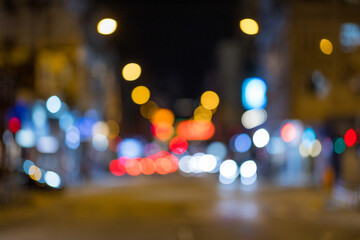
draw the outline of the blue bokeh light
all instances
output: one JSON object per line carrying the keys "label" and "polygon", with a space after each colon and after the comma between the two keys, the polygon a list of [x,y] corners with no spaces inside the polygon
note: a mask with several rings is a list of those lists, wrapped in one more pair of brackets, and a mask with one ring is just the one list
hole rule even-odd
{"label": "blue bokeh light", "polygon": [[127,138],[125,139],[119,143],[118,148],[117,146],[118,155],[121,156],[129,157],[130,158],[141,157],[141,156],[143,152],[143,146],[141,142],[137,139],[133,138]]}
{"label": "blue bokeh light", "polygon": [[66,131],[70,126],[74,125],[74,118],[71,114],[70,112],[65,112],[60,116],[59,121],[60,128],[64,131]]}
{"label": "blue bokeh light", "polygon": [[80,144],[80,133],[79,129],[74,126],[72,126],[68,128],[66,132],[65,142],[67,146],[71,149],[75,149],[74,150],[78,148]]}
{"label": "blue bokeh light", "polygon": [[267,102],[267,98],[266,94],[267,90],[267,85],[263,79],[259,78],[249,78],[245,79],[242,85],[242,102],[245,109],[264,108],[266,107]]}
{"label": "blue bokeh light", "polygon": [[38,129],[44,128],[46,126],[47,122],[47,116],[46,111],[42,105],[40,104],[42,103],[37,103],[33,106],[32,111],[32,120],[34,124],[34,126]]}
{"label": "blue bokeh light", "polygon": [[219,158],[220,159],[224,159],[226,157],[227,153],[227,148],[225,144],[221,142],[211,142],[213,143],[209,144],[206,150],[206,153],[209,154],[213,155]]}
{"label": "blue bokeh light", "polygon": [[252,143],[251,139],[248,134],[244,133],[238,135],[236,135],[233,142],[233,149],[236,151],[241,153],[246,152],[250,149]]}

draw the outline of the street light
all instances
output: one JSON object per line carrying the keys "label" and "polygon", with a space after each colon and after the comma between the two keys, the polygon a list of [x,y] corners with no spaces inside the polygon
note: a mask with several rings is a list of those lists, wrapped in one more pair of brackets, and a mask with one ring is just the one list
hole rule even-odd
{"label": "street light", "polygon": [[98,22],[97,29],[100,34],[105,35],[109,35],[113,33],[116,30],[117,26],[117,22],[113,19],[109,18],[105,18]]}

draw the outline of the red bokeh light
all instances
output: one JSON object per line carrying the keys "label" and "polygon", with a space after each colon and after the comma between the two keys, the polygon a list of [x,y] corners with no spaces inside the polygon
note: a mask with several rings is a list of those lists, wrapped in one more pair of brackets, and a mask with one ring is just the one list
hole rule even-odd
{"label": "red bokeh light", "polygon": [[169,147],[171,151],[175,154],[180,154],[184,153],[187,149],[188,148],[188,144],[185,138],[181,137],[177,136],[179,137],[173,137],[169,143]]}
{"label": "red bokeh light", "polygon": [[344,138],[345,142],[345,144],[349,147],[353,146],[356,142],[357,138],[356,132],[352,129],[348,129],[350,130],[346,131]]}
{"label": "red bokeh light", "polygon": [[109,165],[110,172],[114,175],[119,176],[124,175],[126,173],[125,164],[126,159],[120,158],[118,159],[112,160]]}
{"label": "red bokeh light", "polygon": [[21,128],[21,124],[20,120],[16,117],[13,117],[9,120],[8,125],[8,126],[11,132],[15,133]]}
{"label": "red bokeh light", "polygon": [[296,129],[294,125],[290,123],[287,123],[282,127],[281,132],[281,137],[285,142],[289,142],[293,141],[296,137]]}

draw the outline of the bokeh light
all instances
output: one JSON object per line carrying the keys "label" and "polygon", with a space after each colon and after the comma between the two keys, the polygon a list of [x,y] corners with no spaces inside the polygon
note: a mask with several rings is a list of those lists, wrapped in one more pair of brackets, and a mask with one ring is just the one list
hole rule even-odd
{"label": "bokeh light", "polygon": [[343,138],[336,138],[334,141],[334,152],[338,154],[340,154],[344,152],[346,148],[346,146],[345,142]]}
{"label": "bokeh light", "polygon": [[221,163],[220,168],[219,170],[221,175],[227,178],[236,178],[238,175],[238,166],[234,160],[228,159]]}
{"label": "bokeh light", "polygon": [[203,93],[200,100],[202,106],[203,106],[207,109],[211,110],[217,108],[219,104],[219,97],[215,92],[211,91],[207,91]]}
{"label": "bokeh light", "polygon": [[8,123],[8,127],[11,132],[15,133],[20,130],[21,126],[21,124],[20,120],[16,117],[12,117],[9,121]]}
{"label": "bokeh light", "polygon": [[97,134],[101,134],[105,136],[108,136],[109,134],[109,129],[108,125],[104,122],[103,121],[99,121],[95,123],[92,127],[92,135],[95,136]]}
{"label": "bokeh light", "polygon": [[45,174],[45,183],[49,186],[55,188],[60,188],[61,184],[61,179],[59,175],[55,172],[51,171],[47,171]]}
{"label": "bokeh light", "polygon": [[270,137],[269,143],[266,147],[267,152],[272,155],[276,155],[283,154],[285,152],[286,148],[285,144],[281,137],[273,136],[275,137]]}
{"label": "bokeh light", "polygon": [[241,121],[244,127],[248,129],[251,129],[256,127],[264,123],[267,119],[267,112],[263,109],[252,109],[245,112],[244,113],[241,118]]}
{"label": "bokeh light", "polygon": [[311,149],[310,155],[311,157],[315,157],[319,156],[322,150],[322,146],[320,141],[317,138],[314,142],[314,143]]}
{"label": "bokeh light", "polygon": [[151,122],[156,125],[157,124],[162,123],[166,123],[170,125],[172,125],[174,122],[175,118],[174,114],[171,110],[163,108],[157,108],[153,114],[152,114],[151,118]]}
{"label": "bokeh light", "polygon": [[72,126],[68,128],[66,132],[65,141],[66,144],[69,148],[74,150],[78,148],[80,144],[80,133],[79,129],[74,126]]}
{"label": "bokeh light", "polygon": [[109,133],[108,137],[113,139],[114,138],[118,137],[118,135],[120,131],[120,129],[118,123],[113,120],[110,120],[105,123],[107,124],[109,131]]}
{"label": "bokeh light", "polygon": [[182,154],[187,150],[188,146],[187,140],[185,138],[177,136],[177,137],[172,138],[169,143],[169,149],[175,154]]}
{"label": "bokeh light", "polygon": [[255,162],[252,160],[248,160],[244,162],[243,162],[240,167],[240,175],[243,177],[247,178],[251,177],[256,174],[257,170],[257,166]]}
{"label": "bokeh light", "polygon": [[311,148],[312,148],[314,143],[316,139],[316,135],[314,130],[311,128],[306,128],[303,133],[302,137],[302,141],[306,148],[310,149]]}
{"label": "bokeh light", "polygon": [[169,158],[164,157],[160,157],[160,158],[155,159],[156,171],[157,173],[162,175],[167,174],[172,170],[172,164]]}
{"label": "bokeh light", "polygon": [[149,100],[150,96],[150,92],[148,88],[144,86],[136,86],[138,87],[134,88],[131,94],[131,97],[134,102],[135,103],[139,105],[146,103]]}
{"label": "bokeh light", "polygon": [[252,143],[251,139],[248,134],[244,133],[243,133],[235,136],[233,142],[233,147],[236,152],[238,152],[242,153],[247,152],[250,148]]}
{"label": "bokeh light", "polygon": [[136,63],[130,63],[126,65],[125,65],[122,71],[123,78],[128,81],[133,81],[139,78],[141,74],[141,67]]}
{"label": "bokeh light", "polygon": [[215,131],[215,127],[213,123],[209,121],[202,121],[187,120],[180,122],[177,126],[176,133],[177,131],[178,136],[184,137],[185,139],[190,140],[207,140],[211,138],[214,135]]}
{"label": "bokeh light", "polygon": [[92,136],[93,135],[93,131],[92,130],[94,125],[96,124],[97,120],[95,117],[88,116],[84,116],[84,117],[79,118],[76,125],[77,125],[78,129],[80,132],[81,141],[85,141],[89,140]]}
{"label": "bokeh light", "polygon": [[286,123],[281,129],[281,130],[280,134],[282,139],[286,142],[290,142],[294,140],[295,139],[297,134],[296,129],[294,125],[290,123]]}
{"label": "bokeh light", "polygon": [[357,140],[357,136],[356,132],[352,129],[348,129],[350,130],[347,130],[345,134],[344,139],[346,146],[350,147],[354,145],[355,144]]}
{"label": "bokeh light", "polygon": [[96,149],[98,151],[105,151],[108,147],[108,140],[106,136],[102,134],[97,134],[93,137],[92,142],[92,144],[95,150]]}
{"label": "bokeh light", "polygon": [[29,174],[30,167],[35,165],[32,161],[28,160],[25,160],[23,164],[23,169],[26,174]]}
{"label": "bokeh light", "polygon": [[47,114],[45,109],[41,103],[40,102],[36,102],[38,103],[35,103],[32,109],[32,120],[34,124],[35,128],[40,129],[40,128],[44,128],[46,125],[47,118]]}
{"label": "bokeh light", "polygon": [[334,145],[332,139],[330,137],[326,137],[326,138],[322,140],[322,156],[326,157],[324,158],[329,158],[331,157],[333,153],[333,149]]}
{"label": "bokeh light", "polygon": [[224,159],[226,157],[227,153],[227,148],[225,144],[217,141],[218,142],[213,142],[208,145],[206,149],[206,153],[209,154],[213,155],[220,159]]}
{"label": "bokeh light", "polygon": [[59,125],[62,130],[65,131],[71,126],[74,125],[75,121],[74,118],[71,113],[68,112],[64,112],[63,115],[62,113],[59,119]]}
{"label": "bokeh light", "polygon": [[45,153],[52,154],[57,152],[59,148],[59,144],[57,138],[56,138],[52,136],[42,136],[37,139],[36,145],[36,149],[41,153]]}
{"label": "bokeh light", "polygon": [[326,39],[321,39],[320,44],[320,49],[324,54],[329,55],[331,54],[333,50],[333,46],[330,40]]}
{"label": "bokeh light", "polygon": [[62,103],[59,97],[54,95],[54,96],[49,97],[47,101],[46,102],[46,106],[47,110],[51,113],[56,113],[61,109]]}
{"label": "bokeh light", "polygon": [[260,148],[264,147],[268,144],[270,137],[268,131],[266,129],[262,128],[263,129],[259,129],[254,133],[253,138],[253,142],[256,147]]}
{"label": "bokeh light", "polygon": [[190,173],[192,172],[189,166],[190,160],[191,160],[191,156],[187,155],[183,156],[179,161],[179,168],[182,172],[186,173]]}
{"label": "bokeh light", "polygon": [[104,35],[108,35],[114,33],[117,28],[117,22],[113,19],[109,18],[105,18],[105,19],[100,20],[97,25],[97,30],[100,34]]}
{"label": "bokeh light", "polygon": [[30,129],[21,129],[16,133],[15,137],[16,141],[19,145],[20,146],[24,148],[31,148],[35,146],[36,140],[34,132]]}
{"label": "bokeh light", "polygon": [[245,109],[249,109],[248,110],[256,108],[265,108],[265,107],[267,103],[267,95],[266,97],[267,87],[265,81],[260,78],[249,78],[245,79],[242,85],[242,103]]}
{"label": "bokeh light", "polygon": [[29,174],[30,178],[36,181],[39,181],[40,180],[42,176],[42,172],[40,168],[35,165],[32,165],[29,169]]}
{"label": "bokeh light", "polygon": [[208,109],[203,106],[200,106],[196,108],[194,112],[194,120],[198,120],[209,121],[211,120],[212,116],[213,115],[211,110]]}
{"label": "bokeh light", "polygon": [[240,29],[246,34],[250,35],[254,35],[258,33],[259,29],[258,23],[254,20],[249,18],[244,18],[246,19],[242,19],[239,23]]}
{"label": "bokeh light", "polygon": [[119,156],[124,156],[130,158],[141,157],[141,156],[143,152],[143,148],[142,144],[138,139],[132,138],[126,138],[118,144],[118,152]]}
{"label": "bokeh light", "polygon": [[141,115],[145,118],[147,119],[151,119],[152,116],[156,111],[159,107],[157,105],[154,101],[149,100],[149,101],[142,105],[141,104],[140,111]]}
{"label": "bokeh light", "polygon": [[221,174],[219,174],[219,182],[226,185],[231,184],[235,181],[236,177],[232,178],[228,178],[224,176]]}
{"label": "bokeh light", "polygon": [[155,173],[155,165],[154,161],[150,158],[143,158],[139,160],[140,165],[140,169],[142,173],[146,175],[150,175],[154,173]]}
{"label": "bokeh light", "polygon": [[121,157],[118,159],[112,160],[109,165],[109,169],[112,174],[116,176],[121,176],[125,174],[126,172],[125,165],[125,161],[126,163],[127,158]]}
{"label": "bokeh light", "polygon": [[217,166],[217,160],[215,156],[210,154],[205,154],[201,156],[200,155],[198,162],[199,169],[204,172],[210,172],[214,171]]}
{"label": "bokeh light", "polygon": [[151,131],[154,137],[159,140],[164,142],[169,141],[174,134],[174,129],[172,125],[168,123],[164,122],[159,122],[157,123],[152,125],[151,127]]}
{"label": "bokeh light", "polygon": [[245,177],[241,176],[240,180],[243,185],[251,185],[255,183],[257,179],[257,174],[255,174],[250,177]]}
{"label": "bokeh light", "polygon": [[134,158],[136,159],[128,159],[125,163],[125,167],[127,174],[131,175],[132,176],[136,176],[141,174],[141,167],[139,162],[138,159]]}

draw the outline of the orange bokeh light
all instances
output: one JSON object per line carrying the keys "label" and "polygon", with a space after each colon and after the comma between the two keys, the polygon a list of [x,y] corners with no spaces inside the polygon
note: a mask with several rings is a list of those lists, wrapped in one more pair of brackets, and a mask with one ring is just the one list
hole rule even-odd
{"label": "orange bokeh light", "polygon": [[215,133],[215,129],[214,124],[210,121],[201,121],[189,120],[185,120],[178,124],[177,129],[177,135],[186,139],[187,140],[207,140],[211,138],[214,134]]}
{"label": "orange bokeh light", "polygon": [[156,109],[154,113],[153,113],[151,117],[151,121],[153,124],[166,123],[172,125],[174,122],[175,118],[174,114],[171,110],[163,108],[158,108],[160,109]]}
{"label": "orange bokeh light", "polygon": [[155,165],[154,161],[150,158],[143,158],[139,160],[141,172],[146,175],[150,175],[154,173],[155,173]]}
{"label": "orange bokeh light", "polygon": [[125,168],[127,173],[132,176],[136,176],[141,174],[141,167],[139,162],[138,159],[128,159],[125,164]]}

